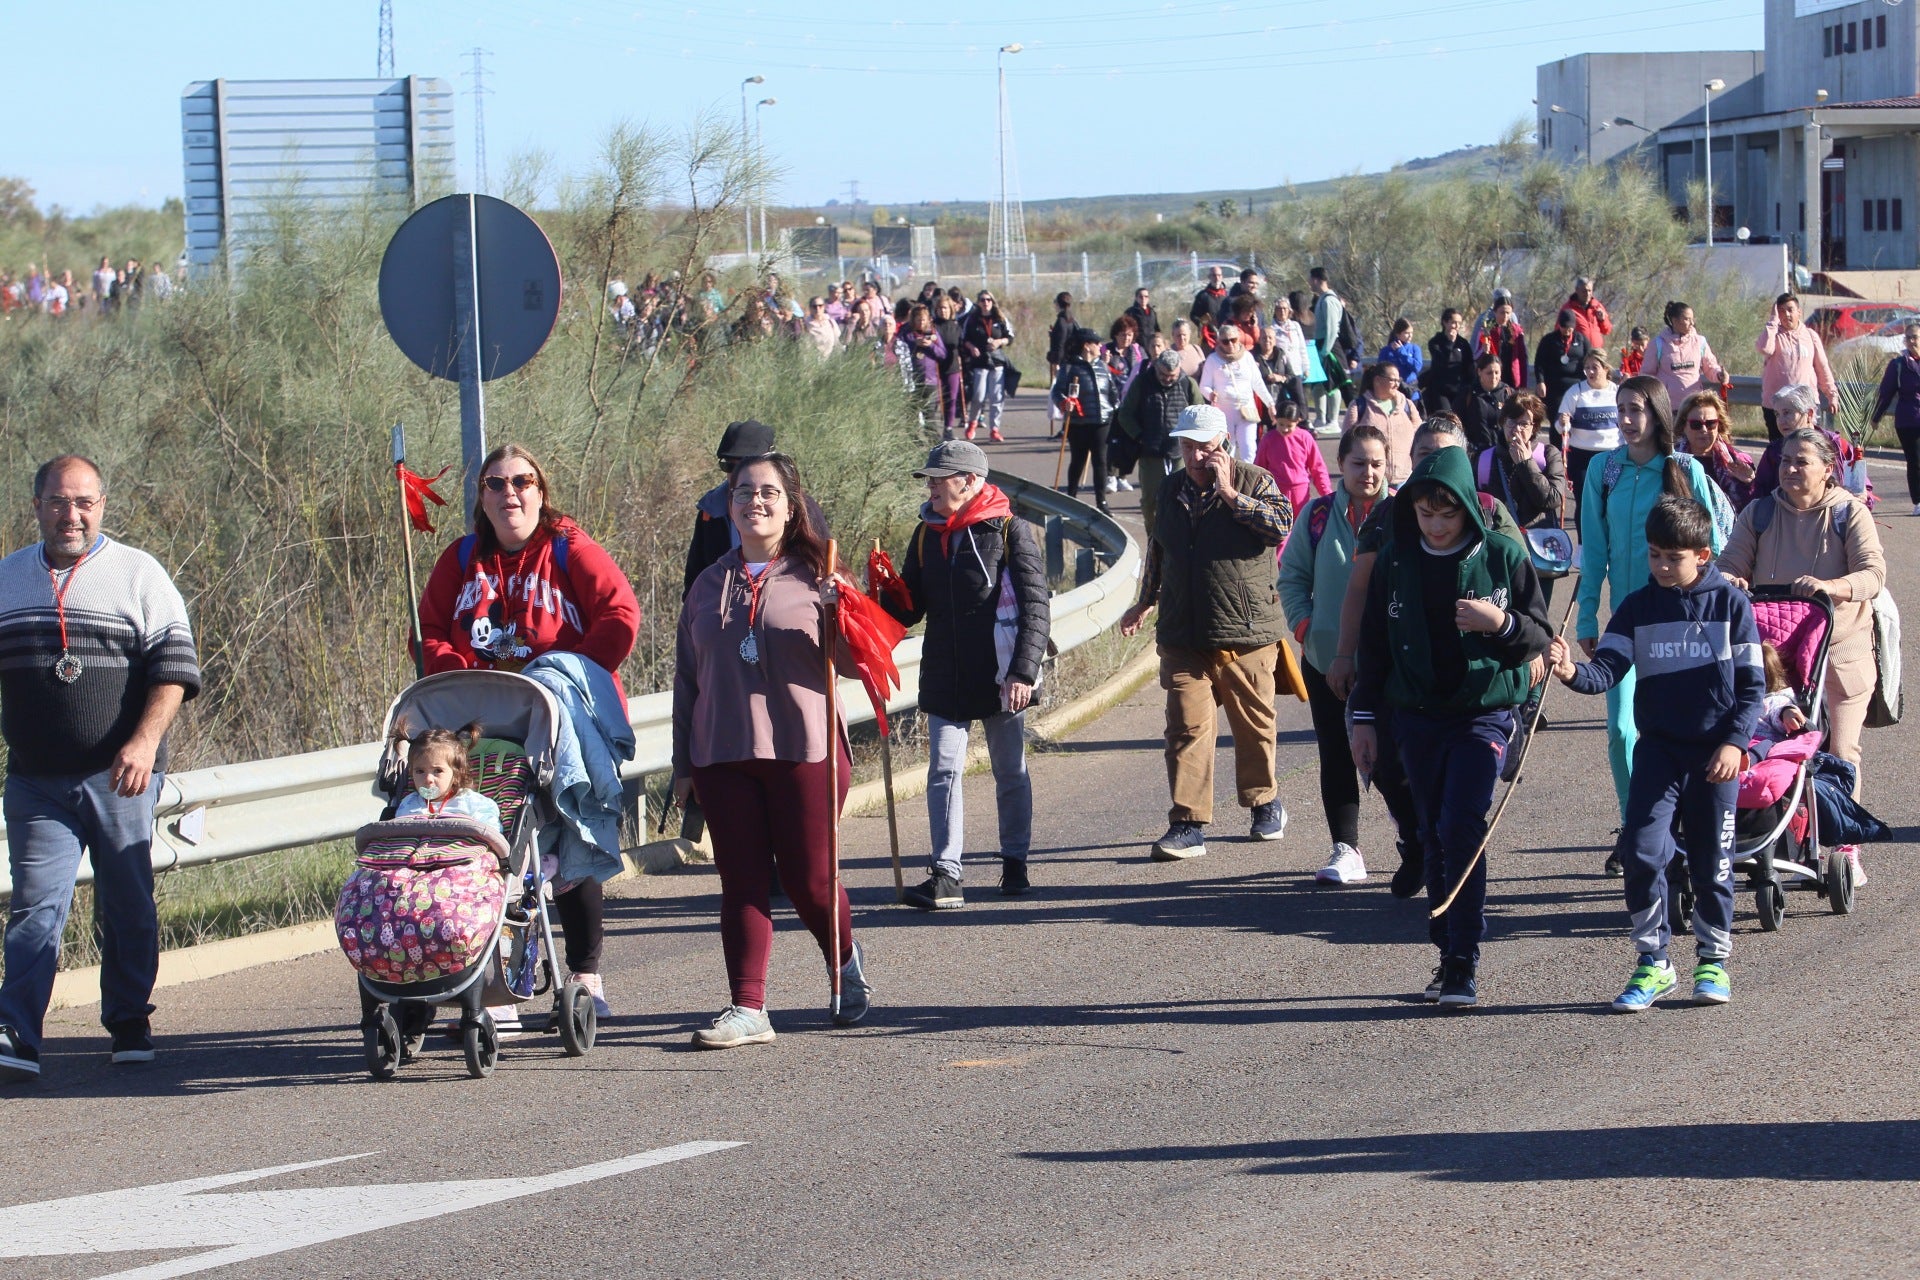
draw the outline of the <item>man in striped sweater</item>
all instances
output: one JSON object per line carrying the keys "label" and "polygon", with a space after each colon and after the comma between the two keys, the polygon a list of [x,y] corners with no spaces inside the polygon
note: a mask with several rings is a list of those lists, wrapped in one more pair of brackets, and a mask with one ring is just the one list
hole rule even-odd
{"label": "man in striped sweater", "polygon": [[35,473],[33,507],[43,540],[0,560],[0,731],[9,749],[3,802],[13,890],[5,942],[5,979],[0,985],[0,1082],[37,1078],[42,1030],[79,861],[90,853],[102,939],[102,1022],[111,1034],[114,1063],[146,1062],[154,1057],[148,1018],[159,953],[151,858],[154,810],[167,758],[166,735],[183,701],[199,692],[201,678],[184,602],[164,569],[149,555],[104,537],[105,484],[97,465],[78,455],[61,455]]}

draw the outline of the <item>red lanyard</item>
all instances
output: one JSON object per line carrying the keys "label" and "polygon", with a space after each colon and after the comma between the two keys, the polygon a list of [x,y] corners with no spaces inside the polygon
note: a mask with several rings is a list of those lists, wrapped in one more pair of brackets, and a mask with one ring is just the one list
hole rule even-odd
{"label": "red lanyard", "polygon": [[778,557],[774,560],[770,560],[757,577],[749,572],[746,576],[750,599],[749,606],[748,629],[752,630],[757,618],[758,604],[761,592]]}
{"label": "red lanyard", "polygon": [[63,656],[69,652],[68,632],[64,611],[64,598],[80,568],[94,554],[91,547],[67,572],[67,576],[64,584],[59,580],[58,571],[48,565],[50,584],[54,597]]}

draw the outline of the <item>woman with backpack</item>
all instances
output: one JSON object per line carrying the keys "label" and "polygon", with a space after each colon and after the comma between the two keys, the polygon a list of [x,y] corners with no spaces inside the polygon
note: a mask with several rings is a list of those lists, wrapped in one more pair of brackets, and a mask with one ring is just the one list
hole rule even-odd
{"label": "woman with backpack", "polygon": [[1693,308],[1684,302],[1669,300],[1664,311],[1665,326],[1649,346],[1641,372],[1659,378],[1668,391],[1670,402],[1677,406],[1700,391],[1718,391],[1726,375],[1705,337],[1696,329]]}
{"label": "woman with backpack", "polygon": [[[1599,611],[1603,586],[1612,608],[1648,581],[1647,519],[1657,499],[1668,494],[1701,503],[1713,515],[1711,547],[1718,555],[1733,521],[1726,499],[1694,458],[1676,451],[1673,412],[1665,387],[1657,378],[1640,374],[1621,384],[1615,397],[1622,445],[1594,459],[1587,469],[1579,504],[1580,562],[1576,640],[1588,659],[1597,651],[1600,634]],[[1633,714],[1634,673],[1630,670],[1607,695],[1609,763],[1620,811],[1624,816],[1636,730]],[[1610,852],[1605,868],[1607,875],[1622,875],[1619,859]]]}
{"label": "woman with backpack", "polygon": [[[1562,455],[1542,430],[1546,416],[1545,404],[1533,394],[1524,392],[1511,397],[1502,408],[1499,423],[1499,444],[1480,453],[1475,462],[1476,487],[1504,502],[1521,529],[1559,527],[1570,494]],[[1542,588],[1550,594],[1552,582],[1543,580]]]}
{"label": "woman with backpack", "polygon": [[[1331,690],[1325,673],[1338,656],[1341,606],[1347,591],[1358,533],[1387,493],[1388,440],[1377,425],[1365,424],[1350,429],[1340,440],[1337,456],[1340,478],[1332,492],[1305,503],[1281,552],[1279,582],[1281,604],[1294,637],[1303,648],[1302,668],[1318,750],[1321,797],[1333,845],[1327,862],[1315,876],[1322,883],[1343,884],[1364,880],[1367,874],[1358,836],[1360,787],[1348,742],[1345,700]],[[1397,826],[1403,869],[1393,877],[1392,892],[1408,898],[1421,887],[1418,820],[1397,751],[1381,751],[1373,778]]]}
{"label": "woman with backpack", "polygon": [[1406,480],[1412,469],[1411,451],[1414,435],[1421,422],[1420,412],[1402,390],[1402,377],[1399,367],[1387,361],[1369,367],[1362,378],[1362,393],[1347,412],[1344,425],[1348,429],[1364,424],[1374,425],[1383,432],[1389,443],[1388,481],[1396,486]]}
{"label": "woman with backpack", "polygon": [[1920,320],[1904,325],[1904,351],[1892,358],[1883,374],[1869,424],[1875,429],[1890,410],[1893,414],[1895,430],[1905,459],[1907,481],[1913,516],[1920,517]]}

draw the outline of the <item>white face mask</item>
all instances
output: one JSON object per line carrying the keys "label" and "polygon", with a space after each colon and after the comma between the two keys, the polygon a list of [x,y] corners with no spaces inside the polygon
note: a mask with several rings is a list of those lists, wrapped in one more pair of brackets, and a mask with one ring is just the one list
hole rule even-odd
{"label": "white face mask", "polygon": [[431,803],[441,799],[443,792],[441,787],[437,782],[429,781],[423,784],[416,784],[416,790],[423,800]]}

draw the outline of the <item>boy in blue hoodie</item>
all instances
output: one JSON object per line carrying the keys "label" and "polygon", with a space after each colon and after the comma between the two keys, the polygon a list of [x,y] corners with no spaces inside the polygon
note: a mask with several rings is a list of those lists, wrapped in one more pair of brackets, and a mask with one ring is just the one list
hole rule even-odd
{"label": "boy in blue hoodie", "polygon": [[[1489,535],[1465,449],[1443,448],[1422,459],[1394,500],[1391,535],[1369,578],[1359,645],[1357,681],[1350,697],[1353,757],[1363,776],[1371,775],[1378,749],[1377,718],[1389,713],[1420,823],[1428,901],[1437,906],[1463,874],[1487,833],[1487,814],[1518,708],[1529,693],[1529,663],[1548,648],[1546,602],[1528,556],[1514,541]],[[1477,962],[1484,931],[1485,859],[1466,878],[1451,908],[1429,922],[1430,938],[1442,957],[1424,997],[1452,1010],[1477,1003]]]}
{"label": "boy in blue hoodie", "polygon": [[1618,684],[1630,670],[1636,673],[1633,710],[1638,727],[1624,821],[1614,853],[1624,865],[1624,888],[1639,962],[1613,1010],[1642,1012],[1678,983],[1668,953],[1671,938],[1665,871],[1675,854],[1674,819],[1677,809],[1695,901],[1693,925],[1697,947],[1692,999],[1699,1004],[1725,1004],[1731,997],[1725,962],[1730,953],[1733,900],[1732,872],[1737,775],[1766,693],[1761,643],[1748,598],[1725,578],[1711,559],[1712,518],[1700,503],[1668,495],[1656,501],[1645,525],[1651,582],[1627,595],[1613,615],[1590,663],[1575,664],[1565,641],[1556,637],[1548,653],[1555,675],[1579,693],[1600,694]]}

